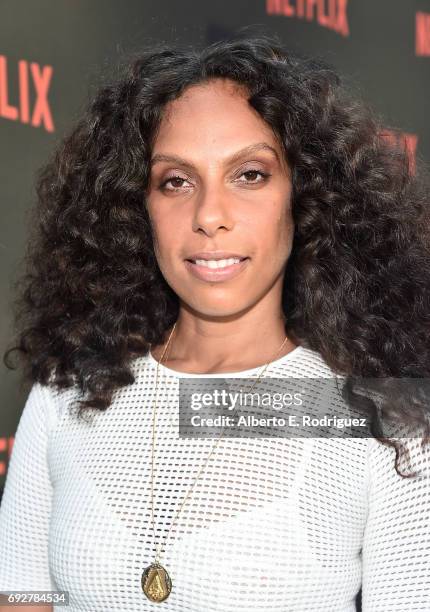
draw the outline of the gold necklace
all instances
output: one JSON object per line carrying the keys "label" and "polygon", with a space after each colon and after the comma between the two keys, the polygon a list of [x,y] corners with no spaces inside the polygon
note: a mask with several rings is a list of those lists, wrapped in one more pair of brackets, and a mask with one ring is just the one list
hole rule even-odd
{"label": "gold necklace", "polygon": [[[161,546],[159,546],[155,556],[155,560],[142,572],[141,581],[142,590],[149,600],[156,602],[161,602],[167,599],[171,592],[172,586],[172,582],[167,570],[159,563]],[[155,441],[156,405],[158,386],[158,382],[159,366],[162,362],[165,354],[168,348],[177,323],[175,322],[159,362],[157,362],[155,395],[153,417],[152,455],[151,474],[151,507],[152,523],[154,542],[156,539],[156,534],[154,518],[154,463]],[[175,515],[166,535],[165,541],[167,541],[169,534],[185,503],[189,497],[196,483],[222,437],[225,426],[203,465],[200,469],[194,481],[179,507]],[[267,368],[271,363],[269,360],[264,366],[251,388],[250,392],[259,381]],[[289,336],[286,336],[280,347],[272,359],[272,362],[284,346]]]}

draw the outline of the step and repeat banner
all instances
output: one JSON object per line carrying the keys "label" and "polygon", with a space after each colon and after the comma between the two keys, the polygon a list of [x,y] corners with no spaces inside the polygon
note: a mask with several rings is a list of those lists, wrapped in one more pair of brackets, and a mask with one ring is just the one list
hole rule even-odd
{"label": "step and repeat banner", "polygon": [[[1,169],[0,280],[0,337],[2,354],[10,342],[12,321],[11,305],[13,297],[11,288],[25,244],[27,227],[26,213],[34,202],[34,174],[82,111],[88,99],[106,74],[114,75],[120,60],[125,54],[138,52],[140,45],[161,39],[169,42],[210,43],[229,36],[239,27],[252,23],[278,35],[292,50],[321,57],[336,67],[361,97],[369,101],[386,120],[388,136],[393,127],[400,129],[413,165],[418,156],[430,161],[430,130],[428,116],[430,93],[430,0],[235,0],[199,1],[195,0],[76,0],[36,1],[16,0],[12,2],[0,2],[0,147]],[[4,483],[17,425],[28,391],[20,385],[18,372],[10,372],[2,363],[1,374],[0,449],[0,495]]]}

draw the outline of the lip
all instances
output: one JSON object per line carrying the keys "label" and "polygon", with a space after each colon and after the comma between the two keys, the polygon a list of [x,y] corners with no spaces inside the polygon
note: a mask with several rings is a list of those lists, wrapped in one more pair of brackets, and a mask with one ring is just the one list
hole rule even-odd
{"label": "lip", "polygon": [[245,256],[236,253],[218,250],[217,251],[197,252],[187,257],[186,259],[189,260],[203,259],[208,260],[219,260],[224,259],[237,258],[244,259]]}
{"label": "lip", "polygon": [[[224,268],[213,269],[199,265],[185,259],[185,264],[190,273],[200,280],[211,282],[220,282],[234,278],[239,274],[247,267],[250,258],[244,258],[241,262],[230,265]],[[198,257],[198,259],[205,259],[202,257]]]}

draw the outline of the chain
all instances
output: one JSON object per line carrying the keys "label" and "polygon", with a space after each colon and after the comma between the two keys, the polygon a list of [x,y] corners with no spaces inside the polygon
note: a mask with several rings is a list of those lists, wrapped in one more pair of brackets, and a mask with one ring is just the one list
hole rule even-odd
{"label": "chain", "polygon": [[[155,444],[155,431],[157,404],[159,366],[163,361],[164,356],[170,345],[171,339],[176,327],[176,321],[170,333],[170,334],[166,345],[160,358],[160,362],[157,362],[155,395],[153,416],[152,451],[151,474],[151,512],[154,543],[156,540],[156,533],[154,515],[154,466]],[[191,493],[202,472],[208,463],[214,451],[222,438],[225,426],[223,426],[221,433],[204,463],[201,467],[195,479],[188,492],[185,496],[176,513],[170,526],[165,538],[165,543],[167,542],[170,532],[174,524]],[[249,392],[251,392],[255,385],[260,381],[262,376],[271,362],[269,361],[263,368]],[[155,563],[159,562],[161,551],[161,543],[156,551]],[[288,338],[287,335],[272,360],[274,360],[282,349]]]}

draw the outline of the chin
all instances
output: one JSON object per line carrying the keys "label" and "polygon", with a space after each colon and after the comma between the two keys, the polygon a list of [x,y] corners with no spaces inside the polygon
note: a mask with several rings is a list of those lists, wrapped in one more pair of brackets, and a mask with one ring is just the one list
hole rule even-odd
{"label": "chin", "polygon": [[243,295],[241,296],[242,300],[232,298],[230,295],[228,299],[223,300],[221,299],[216,300],[212,299],[207,301],[203,299],[200,300],[196,299],[196,294],[194,294],[192,300],[184,300],[190,310],[191,310],[202,317],[233,317],[240,314],[250,306],[251,302],[241,303],[243,299]]}

